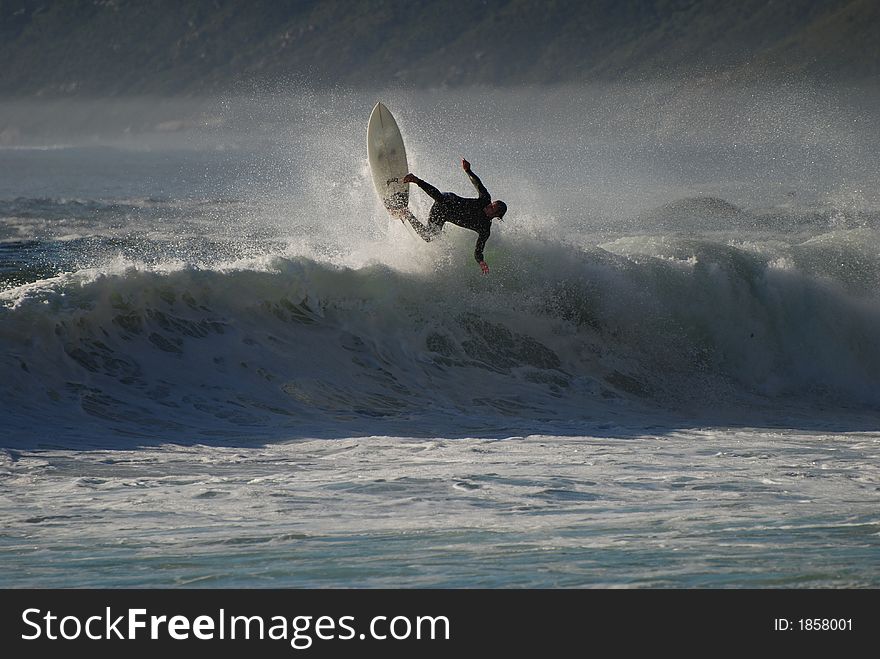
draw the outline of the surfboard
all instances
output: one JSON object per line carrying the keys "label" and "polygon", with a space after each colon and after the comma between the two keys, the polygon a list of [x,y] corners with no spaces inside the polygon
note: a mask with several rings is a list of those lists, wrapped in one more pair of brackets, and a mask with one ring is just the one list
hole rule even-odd
{"label": "surfboard", "polygon": [[370,114],[367,130],[367,152],[374,186],[379,197],[386,209],[394,216],[399,216],[394,212],[404,209],[408,206],[409,196],[408,186],[400,181],[408,172],[407,157],[403,139],[395,119],[387,107],[378,101]]}

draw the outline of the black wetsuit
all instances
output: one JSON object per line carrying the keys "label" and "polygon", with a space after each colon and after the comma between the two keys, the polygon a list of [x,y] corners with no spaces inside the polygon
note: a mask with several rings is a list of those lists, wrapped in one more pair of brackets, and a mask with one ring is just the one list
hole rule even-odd
{"label": "black wetsuit", "polygon": [[479,194],[478,198],[464,198],[449,192],[443,194],[436,188],[423,180],[416,178],[415,183],[435,200],[428,217],[428,226],[424,225],[410,213],[405,213],[408,220],[420,237],[429,242],[439,234],[446,222],[475,231],[478,235],[474,256],[478,262],[484,261],[483,249],[491,231],[492,218],[487,216],[484,209],[491,203],[491,197],[479,178],[470,170],[467,175]]}

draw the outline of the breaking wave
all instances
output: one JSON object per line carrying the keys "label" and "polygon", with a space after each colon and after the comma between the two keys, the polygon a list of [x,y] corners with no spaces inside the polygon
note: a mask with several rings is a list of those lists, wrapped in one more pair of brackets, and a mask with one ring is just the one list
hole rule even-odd
{"label": "breaking wave", "polygon": [[667,236],[628,236],[588,249],[533,239],[501,237],[487,253],[494,272],[484,279],[467,259],[441,258],[409,272],[375,262],[356,267],[333,266],[318,258],[290,255],[212,267],[119,267],[116,271],[80,270],[11,287],[0,293],[3,414],[11,442],[101,441],[120,436],[172,441],[184,438],[325,436],[344,426],[346,433],[464,434],[528,424],[577,424],[623,405],[684,409],[699,406],[828,405],[863,408],[880,404],[880,343],[875,339],[880,313],[876,232],[856,229],[829,233],[793,246]]}

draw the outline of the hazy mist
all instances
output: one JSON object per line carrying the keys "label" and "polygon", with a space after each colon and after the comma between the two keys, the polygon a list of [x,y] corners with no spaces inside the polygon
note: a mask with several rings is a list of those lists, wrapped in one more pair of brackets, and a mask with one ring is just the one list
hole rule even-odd
{"label": "hazy mist", "polygon": [[[179,175],[221,197],[287,197],[293,202],[313,196],[344,213],[364,213],[362,202],[372,195],[350,197],[366,183],[365,125],[372,105],[380,99],[395,112],[407,142],[411,169],[442,188],[467,192],[467,184],[457,167],[459,157],[470,158],[495,195],[512,202],[513,218],[527,214],[535,224],[561,221],[612,225],[677,199],[709,195],[752,210],[791,204],[841,204],[852,210],[875,210],[880,204],[876,184],[880,171],[876,155],[880,139],[880,93],[875,89],[797,84],[761,87],[693,82],[682,84],[598,85],[482,90],[298,91],[203,98],[78,99],[46,101],[18,100],[0,105],[0,144],[8,165],[25,150],[58,147],[114,147],[124,152],[151,152],[161,170],[161,152],[177,153]],[[156,177],[156,194],[162,194],[160,181],[170,174],[166,170]],[[152,185],[148,171],[142,183],[145,193]],[[8,190],[1,193],[27,195],[27,190]],[[72,183],[78,173],[66,174]]]}

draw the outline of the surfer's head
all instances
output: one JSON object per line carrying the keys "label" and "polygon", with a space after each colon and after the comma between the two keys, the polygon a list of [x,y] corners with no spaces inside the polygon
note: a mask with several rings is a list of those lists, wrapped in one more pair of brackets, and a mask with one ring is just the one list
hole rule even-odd
{"label": "surfer's head", "polygon": [[486,215],[491,218],[497,218],[502,219],[507,210],[507,206],[506,203],[500,200],[496,200],[484,208]]}

